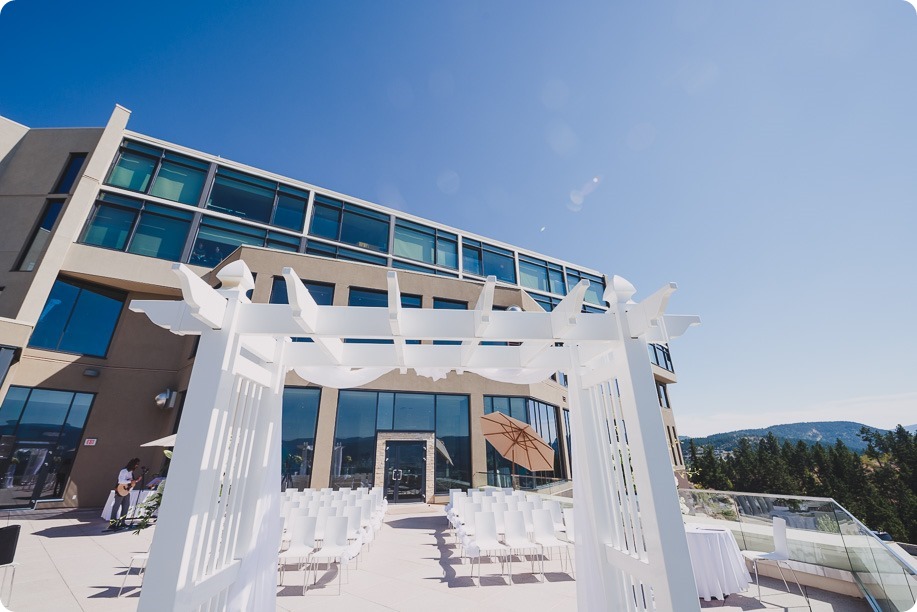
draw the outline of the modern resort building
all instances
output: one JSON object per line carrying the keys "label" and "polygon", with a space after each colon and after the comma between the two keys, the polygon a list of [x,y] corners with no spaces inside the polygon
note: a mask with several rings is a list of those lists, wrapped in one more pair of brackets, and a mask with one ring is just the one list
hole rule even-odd
{"label": "modern resort building", "polygon": [[[183,262],[214,287],[217,270],[241,258],[255,275],[254,302],[287,302],[281,269],[293,268],[318,305],[387,306],[386,270],[397,269],[403,308],[472,309],[487,275],[497,277],[494,309],[551,310],[581,278],[590,282],[585,309],[603,311],[604,276],[596,271],[305,183],[126,130],[130,111],[116,106],[106,126],[98,128],[31,129],[0,117],[0,507],[95,507],[103,505],[123,464],[136,455],[149,470],[148,479],[169,469],[161,448],[141,444],[177,432],[183,411],[195,410],[183,402],[195,357],[196,336],[176,336],[126,307],[135,299],[180,299],[179,278],[171,271],[175,262]],[[563,492],[572,478],[567,391],[562,374],[532,385],[501,384],[470,373],[428,377],[396,370],[361,388],[341,390],[315,387],[290,372],[284,391],[282,441],[283,484],[292,487],[385,486],[390,502],[442,500],[450,488],[509,483],[511,466],[485,443],[478,417],[497,410],[530,424],[555,450],[554,471],[514,475],[522,485]],[[684,466],[667,388],[676,381],[668,346],[650,344],[650,355],[675,476],[684,482]]]}

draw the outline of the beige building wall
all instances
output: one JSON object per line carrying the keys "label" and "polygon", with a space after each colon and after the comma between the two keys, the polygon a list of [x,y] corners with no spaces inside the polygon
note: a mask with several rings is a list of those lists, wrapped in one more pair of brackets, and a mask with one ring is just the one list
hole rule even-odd
{"label": "beige building wall", "polygon": [[[87,507],[103,505],[119,469],[135,455],[154,473],[163,466],[162,448],[141,448],[141,443],[173,433],[180,411],[196,410],[195,406],[181,404],[190,379],[196,338],[176,336],[126,308],[132,299],[180,299],[180,293],[171,262],[77,244],[103,180],[117,152],[130,113],[118,106],[104,129],[29,130],[5,119],[0,124],[0,185],[0,207],[5,222],[0,230],[0,321],[0,344],[24,347],[55,280],[60,277],[122,291],[126,302],[106,356],[98,358],[25,347],[0,390],[1,400],[10,384],[96,394],[82,439],[95,438],[97,445],[79,447],[63,501],[47,503]],[[566,409],[567,389],[551,380],[532,385],[511,385],[453,372],[440,381],[395,371],[362,388],[371,390],[461,394],[469,396],[472,473],[486,472],[486,443],[479,428],[486,395],[529,397]],[[243,246],[226,260],[244,259],[256,276],[253,301],[268,302],[273,279],[288,265],[303,279],[335,285],[334,305],[346,305],[351,288],[387,290],[386,267]],[[69,157],[72,152],[90,153],[35,271],[21,273],[14,268]],[[422,296],[423,307],[432,309],[434,297],[467,302],[473,309],[483,283],[398,270],[399,283],[402,293]],[[317,424],[312,486],[328,486],[339,392],[323,387]],[[518,287],[497,286],[494,305],[539,308],[532,298]],[[168,389],[178,394],[175,408],[157,408],[152,398]],[[567,454],[563,417],[557,414],[565,465]],[[192,268],[214,286],[218,284],[214,271]],[[674,375],[655,367],[657,379],[674,383]],[[292,372],[285,382],[291,386],[309,386]],[[675,424],[670,411],[662,410],[667,423]]]}

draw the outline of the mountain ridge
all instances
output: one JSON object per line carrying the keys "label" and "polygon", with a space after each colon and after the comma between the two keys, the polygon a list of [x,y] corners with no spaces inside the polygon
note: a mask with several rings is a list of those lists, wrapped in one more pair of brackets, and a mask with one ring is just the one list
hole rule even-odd
{"label": "mountain ridge", "polygon": [[[884,432],[888,430],[871,427],[861,423],[849,421],[818,421],[814,422],[786,423],[762,428],[737,430],[693,438],[697,447],[711,445],[718,451],[733,451],[741,438],[749,438],[753,443],[771,433],[781,440],[788,440],[794,443],[799,439],[810,444],[820,443],[824,446],[834,445],[838,438],[850,449],[861,454],[868,445],[858,436],[861,428],[866,427],[871,430]],[[691,436],[679,436],[685,448]],[[916,424],[905,428],[916,427]]]}

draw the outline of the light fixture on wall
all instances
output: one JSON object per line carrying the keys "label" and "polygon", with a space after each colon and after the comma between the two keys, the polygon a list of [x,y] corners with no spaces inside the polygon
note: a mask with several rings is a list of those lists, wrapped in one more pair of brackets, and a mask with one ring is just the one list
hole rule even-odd
{"label": "light fixture on wall", "polygon": [[155,406],[162,409],[174,407],[175,399],[175,393],[170,389],[168,388],[154,397]]}
{"label": "light fixture on wall", "polygon": [[88,368],[84,369],[83,375],[87,377],[98,377],[100,374],[100,370],[95,368]]}

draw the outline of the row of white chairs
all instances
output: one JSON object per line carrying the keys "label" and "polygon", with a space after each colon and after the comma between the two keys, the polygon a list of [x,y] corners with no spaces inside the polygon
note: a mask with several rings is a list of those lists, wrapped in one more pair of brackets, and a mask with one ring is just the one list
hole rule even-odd
{"label": "row of white chairs", "polygon": [[[544,580],[543,554],[555,548],[560,548],[562,569],[565,556],[572,563],[571,546],[575,542],[572,507],[562,507],[558,501],[544,499],[541,495],[508,489],[485,489],[466,492],[459,490],[450,490],[450,500],[446,507],[446,515],[454,534],[455,541],[461,548],[460,556],[472,558],[472,576],[474,572],[474,560],[478,561],[478,573],[480,582],[480,556],[501,556],[501,564],[516,554],[527,553],[539,555],[542,561],[541,572]],[[558,533],[565,535],[563,541],[557,537]],[[498,550],[496,555],[482,554]],[[483,525],[483,532],[478,533],[479,525]],[[502,546],[491,546],[496,542]]]}
{"label": "row of white chairs", "polygon": [[545,509],[550,512],[556,531],[565,533],[568,529],[567,524],[572,521],[572,508],[563,508],[558,500],[545,500],[541,495],[521,492],[517,492],[510,496],[503,496],[496,494],[481,496],[472,494],[466,495],[460,492],[450,493],[451,502],[447,505],[447,518],[454,531],[457,541],[463,534],[462,523],[464,514],[470,516],[479,511],[491,511],[497,513],[498,531],[502,524],[501,513],[507,511],[523,511],[527,530],[531,534],[533,525],[531,515],[531,511]]}
{"label": "row of white chairs", "polygon": [[286,495],[281,507],[282,521],[279,561],[280,581],[282,586],[286,565],[295,563],[303,574],[303,594],[308,587],[308,573],[312,569],[313,583],[317,581],[317,569],[319,564],[326,563],[329,569],[332,563],[338,563],[338,593],[341,593],[341,582],[350,562],[356,559],[357,563],[364,544],[368,546],[374,540],[375,534],[382,526],[387,504],[380,489],[344,491],[342,495],[327,496],[325,491],[308,491],[298,492],[291,496]]}
{"label": "row of white chairs", "polygon": [[570,567],[570,571],[573,576],[572,542],[558,538],[550,511],[543,509],[531,511],[532,523],[531,530],[525,520],[524,512],[519,510],[502,512],[502,533],[498,529],[496,517],[501,513],[497,512],[480,511],[468,516],[465,526],[473,525],[472,534],[463,536],[463,558],[471,559],[471,569],[470,576],[474,579],[474,566],[477,561],[479,587],[481,583],[481,558],[486,557],[497,557],[501,564],[501,576],[505,574],[508,578],[509,585],[513,584],[512,562],[514,556],[529,556],[532,564],[531,573],[535,574],[535,560],[539,560],[541,581],[546,583],[544,563],[546,557],[550,558],[550,553],[556,549],[559,553],[562,571],[566,571],[565,558]]}

